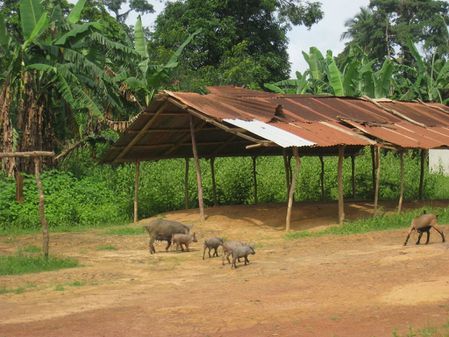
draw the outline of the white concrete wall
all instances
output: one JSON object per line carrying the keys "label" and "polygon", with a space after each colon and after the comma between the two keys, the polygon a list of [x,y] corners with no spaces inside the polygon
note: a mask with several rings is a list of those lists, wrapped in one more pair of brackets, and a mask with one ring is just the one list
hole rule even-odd
{"label": "white concrete wall", "polygon": [[429,153],[429,167],[430,171],[435,172],[439,172],[440,170],[447,175],[449,175],[449,150],[430,150]]}

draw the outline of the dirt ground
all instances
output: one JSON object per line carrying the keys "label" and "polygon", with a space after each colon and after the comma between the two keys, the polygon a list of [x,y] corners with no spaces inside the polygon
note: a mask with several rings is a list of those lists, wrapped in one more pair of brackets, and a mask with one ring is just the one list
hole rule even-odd
{"label": "dirt ground", "polygon": [[[165,251],[162,243],[156,245],[157,254],[149,255],[146,234],[131,236],[107,235],[103,229],[77,233],[60,233],[51,235],[51,253],[78,258],[82,267],[28,275],[0,277],[0,287],[21,288],[17,293],[0,294],[0,337],[39,336],[45,337],[106,336],[200,336],[204,337],[271,336],[369,337],[392,336],[393,330],[403,334],[410,327],[440,326],[449,320],[449,243],[441,243],[440,236],[432,232],[430,244],[417,246],[413,242],[403,248],[406,230],[402,230],[347,236],[331,236],[293,240],[284,240],[283,224],[285,217],[285,204],[269,204],[253,206],[227,206],[206,209],[207,221],[201,226],[196,210],[181,211],[165,214],[166,218],[192,224],[200,238],[190,252]],[[202,260],[202,239],[216,235],[253,242],[256,248],[256,255],[250,257],[251,263],[232,271],[229,265],[222,266],[221,257]],[[293,229],[319,229],[335,224],[336,204],[301,203],[295,205]],[[40,234],[14,238],[0,237],[0,254],[14,253],[19,246],[40,245]],[[347,204],[346,213],[349,218],[368,215],[372,205],[365,203]],[[98,250],[104,245],[115,246],[117,250]],[[447,206],[448,202],[434,202],[434,206]],[[137,226],[150,222],[145,218]],[[408,203],[407,208],[421,205]],[[443,225],[446,234],[449,226]]]}

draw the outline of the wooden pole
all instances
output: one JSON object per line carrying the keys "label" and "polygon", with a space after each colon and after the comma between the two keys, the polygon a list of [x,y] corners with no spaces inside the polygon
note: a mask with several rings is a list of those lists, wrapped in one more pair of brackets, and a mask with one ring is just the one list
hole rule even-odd
{"label": "wooden pole", "polygon": [[134,192],[134,223],[137,223],[138,221],[138,198],[139,184],[140,166],[140,162],[138,161],[136,161],[135,168],[136,169],[135,173]]}
{"label": "wooden pole", "polygon": [[375,145],[375,157],[376,175],[375,182],[374,201],[374,214],[376,214],[378,210],[379,189],[380,187],[380,146]]}
{"label": "wooden pole", "polygon": [[352,198],[355,199],[355,188],[356,190],[355,181],[355,157],[353,154],[351,157],[351,163],[352,181]]}
{"label": "wooden pole", "polygon": [[284,148],[283,152],[283,156],[285,173],[286,179],[287,197],[288,199],[290,187],[290,171],[288,167],[288,158],[286,150]]}
{"label": "wooden pole", "polygon": [[212,180],[213,198],[213,205],[216,206],[217,204],[216,184],[215,173],[215,169],[214,165],[215,159],[213,156],[211,159],[210,157],[211,174]]}
{"label": "wooden pole", "polygon": [[325,188],[324,184],[325,172],[324,160],[322,156],[320,156],[319,159],[320,159],[321,167],[320,178],[321,196],[321,200],[324,200],[325,194]]}
{"label": "wooden pole", "polygon": [[185,196],[184,194],[185,209],[189,209],[189,202],[190,204],[189,197],[189,158],[185,158],[185,171],[184,188]]}
{"label": "wooden pole", "polygon": [[257,173],[256,169],[257,161],[257,157],[253,156],[255,157],[252,157],[253,169],[253,173],[254,191],[254,196],[255,204],[259,203],[258,202],[257,179]]}
{"label": "wooden pole", "polygon": [[375,192],[376,180],[376,166],[375,151],[375,147],[374,145],[370,147],[371,153],[372,171],[372,189],[373,193],[372,196],[374,197]]}
{"label": "wooden pole", "polygon": [[43,239],[43,251],[45,259],[48,259],[49,253],[49,238],[48,223],[45,216],[44,193],[42,183],[40,177],[40,169],[41,159],[38,157],[34,157],[35,171],[35,178],[38,192],[39,196],[39,214],[40,222],[42,227]]}
{"label": "wooden pole", "polygon": [[344,209],[343,177],[343,168],[344,154],[345,146],[339,146],[338,151],[339,155],[338,162],[338,214],[339,224],[343,224],[345,216]]}
{"label": "wooden pole", "polygon": [[297,177],[300,170],[300,167],[301,163],[300,158],[297,147],[293,147],[293,153],[296,162],[295,169],[292,175],[293,177],[292,182],[290,186],[289,192],[288,203],[287,213],[286,220],[286,231],[290,231],[291,217],[291,211],[292,209],[293,199]]}
{"label": "wooden pole", "polygon": [[420,171],[419,190],[419,200],[423,200],[424,187],[425,167],[426,158],[427,150],[421,150],[420,157]]}
{"label": "wooden pole", "polygon": [[16,198],[16,202],[21,204],[22,203],[24,202],[24,194],[23,190],[24,186],[24,178],[22,174],[17,170],[15,170],[15,174]]}
{"label": "wooden pole", "polygon": [[402,150],[399,152],[400,160],[400,193],[399,198],[397,214],[401,213],[403,201],[404,185],[404,161],[403,157],[404,153]]}
{"label": "wooden pole", "polygon": [[194,129],[193,118],[191,114],[189,116],[190,125],[190,129],[192,145],[192,150],[194,158],[197,181],[198,195],[198,200],[199,206],[201,223],[205,221],[204,210],[203,195],[202,180],[201,171],[198,153],[197,150]]}

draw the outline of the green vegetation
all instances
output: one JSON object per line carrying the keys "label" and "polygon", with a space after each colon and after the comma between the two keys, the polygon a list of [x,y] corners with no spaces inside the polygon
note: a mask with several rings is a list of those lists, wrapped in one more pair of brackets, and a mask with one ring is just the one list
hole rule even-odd
{"label": "green vegetation", "polygon": [[39,272],[56,270],[66,268],[71,268],[79,266],[78,261],[70,258],[64,258],[50,257],[47,259],[41,256],[32,256],[16,254],[17,255],[5,256],[0,256],[0,275],[14,275],[30,273],[35,273]]}
{"label": "green vegetation", "polygon": [[[48,171],[43,174],[43,181],[46,197],[46,213],[51,231],[74,231],[87,228],[124,224],[131,222],[133,211],[133,193],[134,165],[124,165],[115,167],[95,165],[90,162],[89,151],[76,151],[64,164],[64,171]],[[184,160],[168,160],[141,164],[141,176],[139,192],[139,217],[143,218],[184,207]],[[13,180],[6,178],[0,179],[0,190],[4,191],[0,196],[0,234],[40,231],[37,208],[38,198],[33,178],[28,176],[25,180],[25,201],[22,205],[15,202],[15,188]],[[218,158],[215,163],[217,186],[218,205],[239,204],[250,204],[254,202],[251,158]],[[260,202],[285,202],[286,198],[285,174],[282,158],[260,157],[257,161],[258,197]],[[296,201],[321,201],[320,185],[319,158],[303,157],[296,195]],[[384,200],[397,200],[399,193],[399,159],[393,152],[387,151],[382,154],[381,163],[382,167],[380,193],[380,198]],[[362,155],[356,158],[356,200],[372,200],[372,174],[370,153],[368,148]],[[413,200],[418,198],[419,154],[411,151],[405,157],[405,200]],[[425,199],[442,199],[449,198],[449,177],[436,173],[427,173],[425,179]],[[337,200],[337,158],[325,158],[325,200]],[[213,203],[211,175],[209,162],[202,160],[202,164],[205,203],[210,207]],[[348,158],[344,163],[344,190],[346,198],[351,198],[351,162]],[[191,168],[189,179],[190,207],[197,207],[197,194],[195,172]],[[135,234],[143,233],[141,229],[132,228]]]}
{"label": "green vegetation", "polygon": [[364,233],[374,231],[381,231],[409,227],[412,219],[424,212],[437,214],[440,223],[449,223],[449,208],[436,208],[426,207],[421,209],[417,209],[399,214],[388,214],[388,213],[351,221],[339,226],[333,226],[320,231],[293,231],[285,234],[285,238],[288,240],[294,240],[309,237],[316,237],[326,235],[347,235]]}
{"label": "green vegetation", "polygon": [[396,331],[393,331],[392,336],[393,337],[449,337],[449,322],[439,327],[427,327],[419,329],[409,327],[408,331],[404,334],[400,334]]}

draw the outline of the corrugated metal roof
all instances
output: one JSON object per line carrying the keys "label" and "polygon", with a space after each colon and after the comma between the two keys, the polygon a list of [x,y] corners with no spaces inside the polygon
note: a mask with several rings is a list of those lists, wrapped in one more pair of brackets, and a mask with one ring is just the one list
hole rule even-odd
{"label": "corrugated metal roof", "polygon": [[239,119],[224,119],[224,121],[231,124],[244,129],[250,132],[266,139],[284,148],[296,146],[297,147],[312,146],[317,144],[313,142],[298,136],[291,132],[286,131],[271,124],[261,122],[257,120],[246,121]]}
{"label": "corrugated metal roof", "polygon": [[[187,157],[192,155],[191,150],[189,122],[189,114],[195,117],[195,130],[200,156],[274,155],[282,153],[282,147],[299,146],[304,153],[317,153],[323,149],[344,145],[353,150],[364,146],[378,143],[396,147],[429,149],[449,147],[449,107],[434,103],[412,102],[400,102],[388,100],[374,100],[367,98],[357,98],[298,95],[281,95],[231,87],[211,87],[207,95],[192,93],[165,91],[154,100],[147,111],[140,115],[106,154],[105,161],[124,161]],[[270,141],[280,147],[265,147]],[[328,153],[334,153],[334,150],[324,150]],[[261,145],[257,148],[250,146],[255,144]]]}

